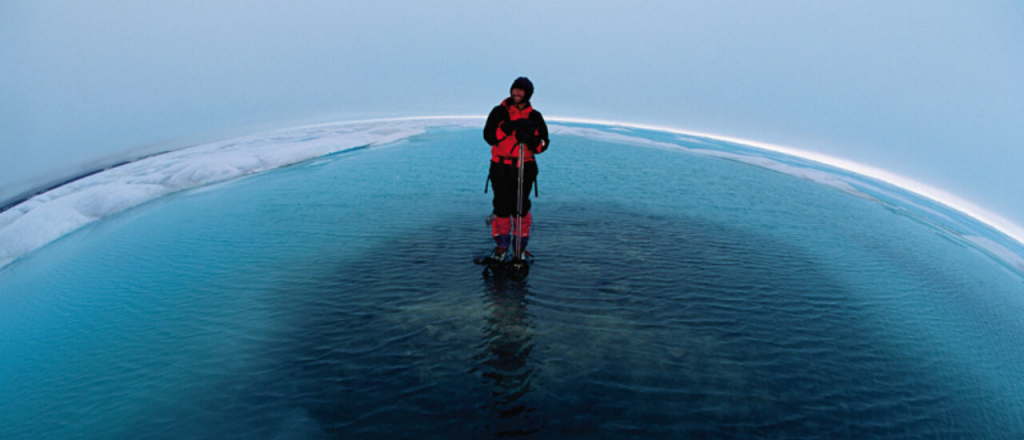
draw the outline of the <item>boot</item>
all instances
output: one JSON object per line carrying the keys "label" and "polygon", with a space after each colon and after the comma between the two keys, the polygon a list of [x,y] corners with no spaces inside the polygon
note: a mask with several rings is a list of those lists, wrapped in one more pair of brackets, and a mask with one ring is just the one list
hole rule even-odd
{"label": "boot", "polygon": [[515,247],[516,240],[514,239],[511,240],[513,248],[515,258],[522,259],[526,259],[527,253],[526,248],[529,241],[529,236],[524,236],[519,239],[520,246],[517,250]]}
{"label": "boot", "polygon": [[496,262],[504,262],[508,256],[507,248],[495,247],[492,252],[486,259]]}
{"label": "boot", "polygon": [[498,235],[494,237],[495,243],[496,245],[489,258],[495,261],[505,261],[508,255],[507,251],[511,244],[511,236],[506,234],[504,235]]}

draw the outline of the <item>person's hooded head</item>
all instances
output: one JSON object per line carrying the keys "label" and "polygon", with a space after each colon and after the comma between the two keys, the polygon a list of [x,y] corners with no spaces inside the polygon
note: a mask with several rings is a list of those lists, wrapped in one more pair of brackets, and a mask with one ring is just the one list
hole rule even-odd
{"label": "person's hooded head", "polygon": [[532,83],[528,78],[524,77],[518,77],[513,83],[510,89],[510,94],[514,95],[513,91],[516,89],[522,90],[524,94],[523,97],[523,101],[529,102],[532,96],[534,91],[534,87]]}

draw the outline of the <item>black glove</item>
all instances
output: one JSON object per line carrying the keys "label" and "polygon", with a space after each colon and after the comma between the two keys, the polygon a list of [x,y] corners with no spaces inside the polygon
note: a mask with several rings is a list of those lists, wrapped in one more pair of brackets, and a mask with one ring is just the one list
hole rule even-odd
{"label": "black glove", "polygon": [[541,138],[532,132],[517,132],[516,137],[517,141],[526,145],[530,151],[536,153],[539,147],[541,142]]}
{"label": "black glove", "polygon": [[541,139],[535,134],[536,130],[536,124],[532,121],[528,119],[520,119],[512,122],[512,123],[516,128],[516,138],[518,142],[526,144],[530,151],[535,153],[539,147]]}
{"label": "black glove", "polygon": [[499,126],[502,132],[507,136],[512,136],[516,129],[512,121],[508,119],[504,119]]}
{"label": "black glove", "polygon": [[511,122],[511,123],[517,133],[521,134],[525,134],[529,133],[531,135],[535,132],[536,128],[534,123],[528,119],[519,119]]}
{"label": "black glove", "polygon": [[541,147],[541,142],[544,140],[539,136],[534,136],[537,140],[533,141],[535,142],[526,143],[526,149],[527,149],[531,150],[529,151],[536,154],[534,155],[537,155],[537,150],[542,148]]}

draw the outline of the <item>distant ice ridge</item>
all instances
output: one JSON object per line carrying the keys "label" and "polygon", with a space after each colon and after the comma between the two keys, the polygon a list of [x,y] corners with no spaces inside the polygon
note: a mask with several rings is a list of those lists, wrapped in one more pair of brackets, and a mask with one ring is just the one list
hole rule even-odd
{"label": "distant ice ridge", "polygon": [[[85,177],[36,196],[0,214],[0,268],[92,222],[169,194],[229,180],[347,150],[391,143],[425,133],[429,127],[483,128],[482,116],[451,116],[337,123],[296,128],[204,144],[146,158]],[[888,204],[879,198],[892,199],[943,220],[943,224],[957,223],[964,229],[950,232],[1024,273],[1024,259],[1017,239],[1003,245],[974,228],[957,221],[927,203],[910,200],[899,194],[917,194],[945,206],[954,206],[907,187],[859,173],[857,168],[822,162],[826,169],[802,163],[801,158],[817,163],[815,159],[792,154],[788,151],[767,149],[781,153],[779,161],[748,147],[761,147],[730,139],[652,127],[633,126],[599,121],[552,119],[573,124],[597,125],[601,128],[550,123],[551,134],[580,137],[611,142],[677,150],[745,163],[823,184],[852,195]],[[634,128],[672,133],[686,137],[677,139],[680,143],[665,142],[632,135]],[[741,149],[735,152],[713,146],[713,141],[724,141]],[[974,218],[967,210],[952,208]],[[891,191],[885,185],[895,185]]]}
{"label": "distant ice ridge", "polygon": [[[892,177],[886,172],[881,178],[861,172],[870,169],[862,166],[846,167],[826,162],[819,162],[816,158],[797,155],[795,150],[760,146],[732,139],[695,133],[687,133],[656,127],[618,125],[600,129],[576,126],[552,126],[552,134],[579,136],[609,142],[678,150],[745,163],[829,186],[846,193],[892,207],[899,211],[907,211],[905,207],[911,207],[916,214],[908,213],[949,233],[952,237],[974,246],[1024,274],[1024,253],[1020,252],[1022,242],[1004,230],[972,214],[976,209],[960,209],[958,204],[935,198],[929,194],[946,194],[938,191],[920,192],[914,190],[925,187],[919,184],[902,186],[906,179],[892,179],[897,183],[892,183],[883,177]],[[630,135],[632,128],[655,131],[665,131],[686,136],[675,139],[686,144],[706,144],[708,148],[697,148]],[[746,150],[739,153],[721,150],[712,145],[709,141],[723,141]],[[778,160],[763,156],[750,147],[780,153],[786,159]],[[959,221],[939,210],[938,205],[944,206],[952,212],[958,212],[971,222]],[[1006,239],[1004,244],[980,235],[986,228]],[[605,121],[568,120],[575,123],[600,125],[613,124]],[[901,194],[922,196],[921,200],[914,200]],[[801,158],[817,165],[801,165]],[[968,224],[977,221],[977,225]]]}
{"label": "distant ice ridge", "polygon": [[[552,134],[571,135],[617,143],[629,144],[685,151],[749,164],[802,178],[833,187],[849,194],[870,199],[870,196],[858,190],[852,185],[835,174],[813,168],[796,166],[759,156],[738,154],[711,149],[691,148],[668,142],[662,142],[635,136],[593,128],[562,126],[553,126],[551,130]],[[617,131],[623,131],[620,127]]]}
{"label": "distant ice ridge", "polygon": [[968,235],[963,237],[967,240],[1007,263],[1018,270],[1024,273],[1024,258],[1006,247],[990,239],[985,237]]}
{"label": "distant ice ridge", "polygon": [[447,118],[415,118],[330,124],[296,128],[204,144],[150,157],[87,176],[33,197],[0,214],[0,269],[14,261],[92,222],[169,194],[233,179],[351,149],[391,143],[424,133],[429,126],[482,126],[482,121],[461,117]]}

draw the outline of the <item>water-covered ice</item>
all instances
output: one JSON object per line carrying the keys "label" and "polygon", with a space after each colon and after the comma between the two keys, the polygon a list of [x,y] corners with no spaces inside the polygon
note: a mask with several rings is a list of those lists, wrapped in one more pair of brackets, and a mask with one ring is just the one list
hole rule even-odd
{"label": "water-covered ice", "polygon": [[87,176],[33,197],[0,214],[0,268],[23,256],[92,222],[161,197],[181,191],[221,182],[347,150],[390,143],[424,133],[427,127],[465,124],[465,119],[406,119],[395,120],[332,124],[297,128],[204,144],[147,158]]}
{"label": "water-covered ice", "polygon": [[[0,214],[0,268],[92,222],[167,195],[302,162],[310,159],[357,148],[383,145],[425,133],[431,127],[480,127],[483,117],[457,116],[451,117],[397,119],[338,123],[295,128],[259,135],[253,135],[199,145],[150,157],[96,173],[35,196]],[[573,136],[614,143],[681,150],[691,153],[745,163],[826,185],[855,196],[874,200],[878,197],[900,200],[936,217],[946,217],[936,207],[912,201],[886,188],[886,183],[857,173],[861,168],[838,169],[815,162],[813,158],[792,156],[784,149],[738,143],[722,137],[706,137],[701,134],[688,134],[668,142],[636,135],[633,127],[566,119],[567,124],[550,124],[554,136]],[[959,231],[955,233],[1018,270],[1024,271],[1024,258],[1012,249],[1021,244],[1012,240],[1002,245],[973,231]],[[939,201],[940,206],[956,206],[947,202]]]}
{"label": "water-covered ice", "polygon": [[[483,276],[469,258],[491,248],[490,232],[481,220],[491,206],[481,187],[488,152],[476,118],[438,128],[427,122],[422,135],[392,145],[311,159],[287,169],[190,190],[100,221],[0,270],[0,320],[10,337],[0,339],[0,433],[1,438],[105,438],[147,433],[162,438],[252,438],[348,436],[487,437],[537,431],[538,436],[574,431],[586,437],[747,436],[778,429],[788,438],[842,437],[877,438],[975,433],[987,439],[1024,431],[1021,401],[1024,352],[1024,276],[994,258],[1023,255],[1011,240],[936,201],[827,165],[709,138],[678,137],[669,132],[557,122],[554,148],[540,159],[545,181],[536,209],[536,264],[526,282]],[[212,181],[264,166],[271,151],[227,159],[223,149],[270,142],[323,143],[322,126],[274,134],[197,147],[192,153],[211,163],[154,161],[142,172],[106,176],[48,205],[36,199],[37,228],[87,221],[166,192],[170,182]],[[817,183],[827,176],[849,188]]]}

